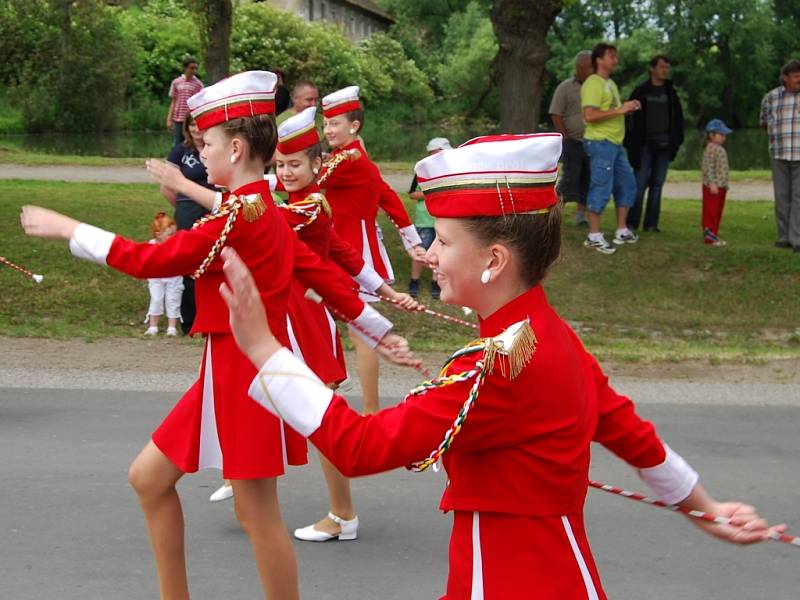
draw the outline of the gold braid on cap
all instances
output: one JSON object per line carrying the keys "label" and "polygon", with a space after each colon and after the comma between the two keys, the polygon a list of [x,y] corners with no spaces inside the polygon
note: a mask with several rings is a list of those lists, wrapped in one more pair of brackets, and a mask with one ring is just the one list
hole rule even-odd
{"label": "gold braid on cap", "polygon": [[211,249],[200,265],[191,276],[195,280],[202,276],[224,246],[237,218],[240,210],[247,222],[253,222],[263,215],[266,209],[260,194],[241,196],[231,195],[228,199],[218,210],[203,217],[194,223],[193,229],[200,227],[209,222],[227,216],[227,220]]}
{"label": "gold braid on cap", "polygon": [[293,227],[294,232],[298,232],[312,223],[317,219],[321,212],[323,212],[330,217],[332,213],[331,209],[324,195],[320,193],[313,193],[304,199],[297,202],[277,205],[282,209],[290,211],[307,219],[303,222],[299,223]]}
{"label": "gold braid on cap", "polygon": [[352,148],[338,153],[322,165],[327,170],[319,177],[318,184],[321,186],[330,176],[339,164],[347,160],[356,160],[361,157],[361,153],[356,148]]}

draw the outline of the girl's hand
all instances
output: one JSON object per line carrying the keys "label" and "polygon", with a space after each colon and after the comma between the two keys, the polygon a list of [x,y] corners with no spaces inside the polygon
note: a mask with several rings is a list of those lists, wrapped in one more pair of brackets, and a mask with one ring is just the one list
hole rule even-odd
{"label": "girl's hand", "polygon": [[186,179],[177,166],[169,162],[156,159],[148,159],[145,164],[148,172],[156,182],[176,192],[181,192]]}
{"label": "girl's hand", "polygon": [[719,187],[715,184],[711,184],[709,187],[711,194],[716,195],[719,193]]}
{"label": "girl's hand", "polygon": [[62,239],[67,240],[71,239],[75,229],[80,222],[57,212],[41,207],[30,205],[24,205],[19,219],[26,234],[30,236],[54,239]]}
{"label": "girl's hand", "polygon": [[689,517],[693,522],[710,535],[732,543],[745,545],[765,541],[771,534],[782,533],[788,528],[785,524],[769,526],[766,520],[760,517],[752,506],[739,502],[719,502],[712,498],[701,484],[697,484],[691,494],[679,504],[684,507],[699,510],[714,516],[724,517],[731,520],[731,524],[716,524],[711,522]]}
{"label": "girl's hand", "polygon": [[403,366],[417,367],[421,366],[421,359],[414,356],[406,339],[396,334],[388,333],[380,340],[380,343],[374,349],[382,356],[391,362],[398,365]]}
{"label": "girl's hand", "polygon": [[754,507],[738,502],[715,502],[715,506],[708,512],[713,515],[730,518],[734,524],[729,525],[717,524],[693,519],[698,526],[709,534],[713,536],[731,543],[746,545],[765,541],[773,533],[783,533],[788,527],[784,524],[770,526],[765,519],[759,517]]}
{"label": "girl's hand", "polygon": [[225,247],[220,254],[224,261],[223,268],[227,282],[220,285],[220,293],[228,306],[231,330],[239,347],[257,368],[261,368],[266,362],[281,346],[270,330],[261,298],[251,273],[243,261],[231,247]]}
{"label": "girl's hand", "polygon": [[395,292],[392,298],[398,307],[408,312],[417,312],[423,307],[412,297],[408,294]]}
{"label": "girl's hand", "polygon": [[427,262],[425,258],[426,254],[426,251],[422,245],[416,245],[406,251],[412,259],[427,265]]}

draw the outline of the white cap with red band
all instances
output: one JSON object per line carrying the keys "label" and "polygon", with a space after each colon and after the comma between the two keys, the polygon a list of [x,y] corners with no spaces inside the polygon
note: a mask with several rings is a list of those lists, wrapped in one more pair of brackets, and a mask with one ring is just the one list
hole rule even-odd
{"label": "white cap with red band", "polygon": [[192,116],[195,120],[199,129],[203,130],[233,119],[264,114],[275,114],[275,91],[278,77],[270,71],[246,71],[228,77],[190,97],[187,102]]}
{"label": "white cap with red band", "polygon": [[305,149],[312,146],[320,141],[319,134],[316,127],[316,107],[311,106],[300,113],[284,121],[278,128],[278,139],[277,150],[283,154],[291,154]]}
{"label": "white cap with red band", "polygon": [[454,149],[446,149],[418,162],[415,169],[430,214],[435,217],[497,216],[545,211],[556,204],[558,199],[554,190],[563,137],[555,132],[546,134],[501,135],[485,136],[473,139]]}
{"label": "white cap with red band", "polygon": [[325,96],[322,100],[323,116],[329,118],[356,110],[361,109],[362,106],[359,100],[359,86],[349,86]]}

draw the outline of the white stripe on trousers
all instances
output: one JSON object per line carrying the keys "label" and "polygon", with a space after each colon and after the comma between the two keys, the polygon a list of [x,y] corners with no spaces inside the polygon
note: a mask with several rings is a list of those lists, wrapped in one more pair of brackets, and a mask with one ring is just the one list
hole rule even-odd
{"label": "white stripe on trousers", "polygon": [[215,412],[211,344],[211,336],[207,336],[202,397],[201,418],[198,469],[212,468],[223,469],[223,460],[217,428]]}
{"label": "white stripe on trousers", "polygon": [[472,582],[470,600],[484,600],[482,570],[482,558],[480,536],[480,529],[479,512],[473,512],[472,537]]}
{"label": "white stripe on trousers", "polygon": [[578,545],[567,516],[565,514],[561,519],[582,576],[589,600],[600,600],[590,573],[583,556]]}

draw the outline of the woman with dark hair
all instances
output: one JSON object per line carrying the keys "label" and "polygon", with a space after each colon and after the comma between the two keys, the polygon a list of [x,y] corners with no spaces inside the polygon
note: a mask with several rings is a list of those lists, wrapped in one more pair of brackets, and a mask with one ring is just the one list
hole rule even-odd
{"label": "woman with dark hair", "polygon": [[441,459],[449,477],[439,508],[454,513],[446,600],[601,600],[605,597],[585,532],[583,516],[592,441],[600,442],[631,464],[662,500],[732,518],[737,525],[707,525],[710,534],[738,543],[761,541],[771,532],[750,506],[714,501],[698,482],[698,473],[657,437],[654,426],[638,417],[631,400],[614,392],[594,358],[549,303],[540,283],[561,252],[561,211],[554,189],[561,144],[560,134],[487,136],[424,159],[415,168],[430,212],[436,219],[436,237],[426,259],[438,273],[443,302],[474,308],[479,316],[481,338],[455,353],[437,378],[413,389],[402,403],[370,415],[359,415],[273,338],[246,268],[232,249],[224,252],[226,278],[221,293],[229,307],[232,331],[240,348],[260,370],[249,391],[251,397],[309,439],[346,476],[360,476],[405,466],[420,472]]}
{"label": "woman with dark hair", "polygon": [[[216,189],[208,181],[206,169],[201,160],[200,155],[204,147],[203,135],[191,114],[187,114],[183,124],[183,142],[174,145],[168,156],[167,161],[178,168],[184,177],[208,189]],[[175,221],[178,230],[190,230],[196,221],[208,214],[207,210],[187,196],[164,185],[160,185],[160,192],[175,209]],[[181,327],[185,335],[192,329],[196,313],[194,294],[194,278],[184,275],[184,290],[181,302]]]}

